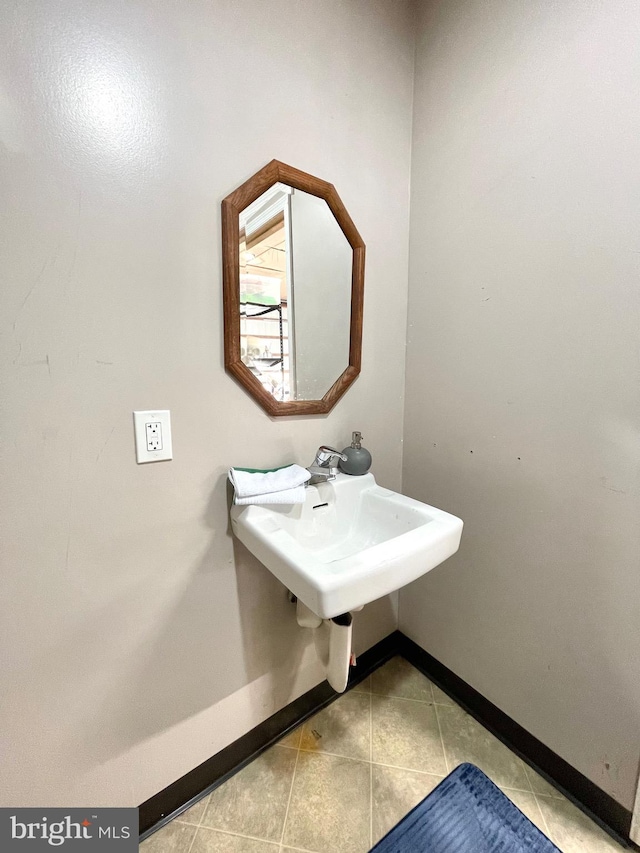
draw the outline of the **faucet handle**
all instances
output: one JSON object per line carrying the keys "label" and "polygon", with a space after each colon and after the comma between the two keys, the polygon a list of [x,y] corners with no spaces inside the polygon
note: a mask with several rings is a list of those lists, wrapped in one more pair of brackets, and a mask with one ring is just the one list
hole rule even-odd
{"label": "faucet handle", "polygon": [[319,447],[319,448],[316,454],[316,464],[326,467],[333,457],[337,457],[343,461],[347,461],[347,456],[338,450],[329,446],[323,445]]}

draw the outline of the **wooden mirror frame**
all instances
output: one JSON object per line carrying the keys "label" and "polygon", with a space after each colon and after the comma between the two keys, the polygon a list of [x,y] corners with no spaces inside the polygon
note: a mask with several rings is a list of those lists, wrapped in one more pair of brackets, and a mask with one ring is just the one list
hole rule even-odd
{"label": "wooden mirror frame", "polygon": [[[222,201],[223,304],[224,308],[224,357],[225,367],[270,416],[327,414],[344,394],[360,373],[363,313],[365,245],[347,211],[332,184],[276,160],[272,160]],[[353,256],[352,268],[349,364],[321,400],[278,401],[266,390],[241,359],[240,334],[240,285],[239,216],[242,211],[278,181],[325,200],[351,247]]]}

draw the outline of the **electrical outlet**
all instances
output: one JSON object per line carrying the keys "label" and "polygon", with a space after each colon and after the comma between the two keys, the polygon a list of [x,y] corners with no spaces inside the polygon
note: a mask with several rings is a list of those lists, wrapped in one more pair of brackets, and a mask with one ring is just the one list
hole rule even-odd
{"label": "electrical outlet", "polygon": [[162,441],[162,426],[160,421],[154,421],[145,423],[146,444],[146,448],[148,452],[162,450],[163,446]]}
{"label": "electrical outlet", "polygon": [[134,411],[134,427],[137,463],[143,463],[173,459],[171,434],[170,412],[166,410],[155,410],[153,411]]}

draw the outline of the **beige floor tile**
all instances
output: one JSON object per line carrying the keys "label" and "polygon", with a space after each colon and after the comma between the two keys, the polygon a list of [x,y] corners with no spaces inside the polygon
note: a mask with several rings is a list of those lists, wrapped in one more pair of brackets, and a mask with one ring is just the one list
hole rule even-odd
{"label": "beige floor tile", "polygon": [[199,827],[194,841],[189,853],[279,853],[280,848],[277,844],[224,833],[203,827]]}
{"label": "beige floor tile", "polygon": [[538,796],[537,799],[549,830],[549,838],[565,853],[619,853],[625,849],[609,836],[576,807],[564,797],[560,799],[542,796]]}
{"label": "beige floor tile", "polygon": [[372,813],[373,844],[378,841],[399,821],[440,783],[444,777],[429,774],[377,765],[372,766]]}
{"label": "beige floor tile", "polygon": [[356,692],[371,693],[371,676],[369,676],[357,685],[351,688],[352,692]]}
{"label": "beige floor tile", "polygon": [[522,761],[495,737],[458,706],[436,706],[447,760],[452,770],[461,763],[469,762],[477,766],[499,786],[528,791],[530,788]]}
{"label": "beige floor tile", "polygon": [[297,729],[193,807],[140,845],[143,853],[325,853],[364,853],[370,849],[370,828],[375,843],[434,788],[449,771],[466,760],[478,766],[497,783],[520,810],[565,853],[620,853],[623,849],[552,786],[405,661],[397,657]]}
{"label": "beige floor tile", "polygon": [[335,756],[310,753],[299,751],[298,760],[283,840],[284,845],[324,853],[329,850],[344,853],[364,853],[369,850],[370,810],[370,767],[368,763]]}
{"label": "beige floor tile", "polygon": [[544,819],[541,812],[536,798],[534,794],[528,792],[503,788],[503,793],[528,817],[530,821],[544,833],[548,835],[548,830]]}
{"label": "beige floor tile", "polygon": [[429,702],[433,701],[431,682],[402,657],[394,657],[386,664],[375,671],[371,677],[371,693],[392,697],[397,697]]}
{"label": "beige floor tile", "polygon": [[280,843],[297,753],[293,750],[276,745],[261,755],[217,789],[210,794],[202,825],[207,827]]}
{"label": "beige floor tile", "polygon": [[332,753],[341,756],[368,761],[370,757],[371,734],[370,729],[370,694],[348,692],[308,720],[303,727],[300,748],[307,751]]}
{"label": "beige floor tile", "polygon": [[278,745],[296,749],[299,747],[302,734],[303,725],[302,724],[281,739],[278,743]]}
{"label": "beige floor tile", "polygon": [[165,827],[155,833],[139,845],[140,853],[188,853],[191,844],[197,830],[195,827],[173,821]]}
{"label": "beige floor tile", "polygon": [[437,775],[446,775],[447,769],[434,706],[427,703],[403,699],[387,698],[373,695],[372,700],[372,756],[374,762],[427,772]]}
{"label": "beige floor tile", "polygon": [[209,798],[207,795],[189,809],[177,817],[175,820],[179,822],[184,822],[197,825],[200,823],[202,817],[205,813]]}
{"label": "beige floor tile", "polygon": [[557,799],[563,799],[563,795],[532,768],[525,764],[525,771],[532,790],[537,794],[553,797]]}

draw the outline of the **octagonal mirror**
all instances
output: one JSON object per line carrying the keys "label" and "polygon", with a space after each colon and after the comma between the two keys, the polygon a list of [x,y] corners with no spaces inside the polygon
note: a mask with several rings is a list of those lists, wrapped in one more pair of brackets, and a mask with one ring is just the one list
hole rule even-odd
{"label": "octagonal mirror", "polygon": [[332,184],[275,160],[271,162],[222,201],[223,283],[225,339],[225,367],[270,415],[319,414],[328,413],[360,373],[364,277],[365,245]]}

